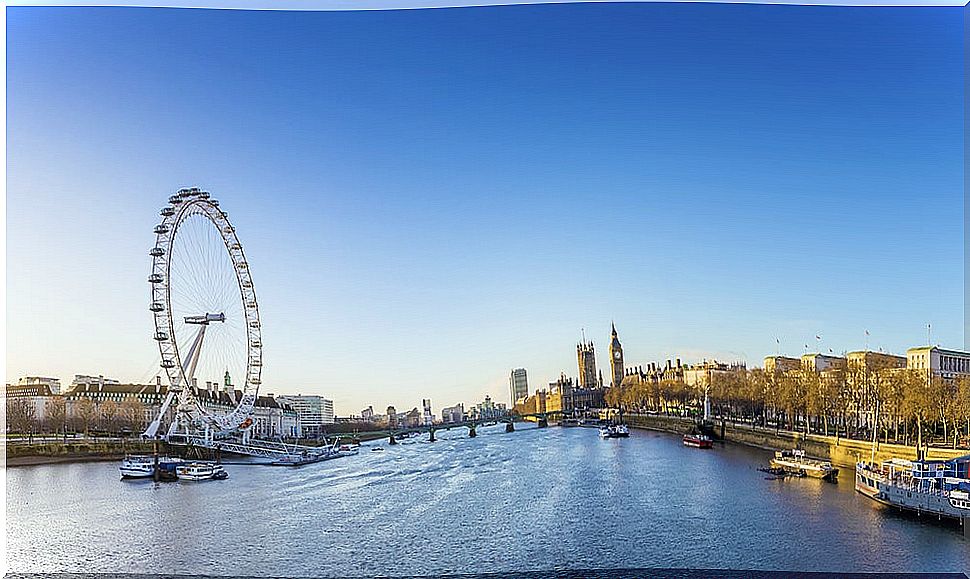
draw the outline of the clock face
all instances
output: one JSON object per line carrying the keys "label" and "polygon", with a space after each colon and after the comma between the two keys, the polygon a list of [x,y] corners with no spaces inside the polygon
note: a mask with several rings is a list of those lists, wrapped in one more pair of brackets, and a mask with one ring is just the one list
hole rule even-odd
{"label": "clock face", "polygon": [[619,351],[615,351],[614,354],[614,358],[618,360],[621,356],[621,352]]}

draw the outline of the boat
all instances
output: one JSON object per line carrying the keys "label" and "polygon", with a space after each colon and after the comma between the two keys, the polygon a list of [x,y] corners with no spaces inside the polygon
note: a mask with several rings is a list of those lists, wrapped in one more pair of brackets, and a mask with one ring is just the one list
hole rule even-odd
{"label": "boat", "polygon": [[855,491],[882,504],[920,515],[926,514],[948,519],[963,520],[970,518],[970,454],[949,460],[918,460],[912,461],[896,458],[878,463],[857,462],[855,474]]}
{"label": "boat", "polygon": [[220,464],[208,462],[192,462],[179,465],[176,468],[177,477],[181,480],[193,481],[210,480],[219,480],[228,478],[228,474]]}
{"label": "boat", "polygon": [[771,459],[770,464],[773,468],[780,468],[792,472],[802,472],[806,475],[812,477],[835,482],[839,473],[839,469],[832,466],[831,462],[818,459],[806,457],[804,449],[793,449],[789,450],[777,451],[774,458]]}
{"label": "boat", "polygon": [[371,448],[371,451],[376,452],[383,452],[384,450],[384,448],[379,446],[377,447],[375,447]]}
{"label": "boat", "polygon": [[346,456],[355,455],[359,453],[359,444],[340,444],[337,449],[337,453],[341,456]]}
{"label": "boat", "polygon": [[[119,468],[122,479],[146,478],[150,478],[154,476],[155,472],[155,456],[151,455],[126,455],[123,460]],[[173,473],[177,465],[181,464],[185,461],[176,457],[158,457],[158,464],[161,476],[165,473]]]}
{"label": "boat", "polygon": [[683,444],[686,446],[704,449],[709,449],[713,448],[713,440],[707,435],[699,433],[689,433],[684,435],[683,440]]}
{"label": "boat", "polygon": [[626,425],[620,424],[612,425],[601,427],[599,432],[601,437],[606,439],[611,438],[622,438],[629,437],[629,431]]}

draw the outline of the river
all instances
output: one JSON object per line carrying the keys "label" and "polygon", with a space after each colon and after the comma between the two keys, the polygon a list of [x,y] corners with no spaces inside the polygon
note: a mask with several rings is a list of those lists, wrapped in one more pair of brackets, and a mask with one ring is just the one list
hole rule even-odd
{"label": "river", "polygon": [[813,479],[768,480],[756,468],[767,463],[769,452],[730,444],[706,451],[684,447],[676,435],[638,430],[628,439],[601,440],[594,429],[518,426],[513,434],[498,426],[480,429],[478,438],[468,438],[464,430],[440,431],[436,443],[414,438],[376,453],[366,444],[359,455],[297,468],[231,464],[227,481],[160,483],[119,480],[117,463],[78,463],[9,468],[6,472],[8,569],[14,572],[113,572],[272,575],[394,575],[633,567],[863,572],[970,571],[970,543],[959,530],[897,515],[854,492],[851,470],[836,485]]}

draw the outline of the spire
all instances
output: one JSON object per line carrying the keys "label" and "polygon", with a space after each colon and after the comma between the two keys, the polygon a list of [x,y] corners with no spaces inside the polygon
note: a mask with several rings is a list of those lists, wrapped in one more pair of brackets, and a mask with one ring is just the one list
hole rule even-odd
{"label": "spire", "polygon": [[615,323],[611,320],[611,328],[612,332],[611,333],[612,337],[617,337],[617,332],[615,327]]}

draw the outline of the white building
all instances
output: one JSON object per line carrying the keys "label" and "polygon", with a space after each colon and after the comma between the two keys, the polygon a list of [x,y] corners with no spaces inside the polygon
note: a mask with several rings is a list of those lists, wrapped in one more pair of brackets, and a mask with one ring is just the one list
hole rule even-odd
{"label": "white building", "polygon": [[442,409],[442,422],[447,423],[459,423],[464,421],[465,413],[464,407],[462,403],[460,403],[452,407],[446,407]]}
{"label": "white building", "polygon": [[846,365],[846,359],[842,357],[826,355],[818,353],[811,353],[801,356],[802,370],[820,373],[832,369],[840,368],[844,369]]}
{"label": "white building", "polygon": [[70,387],[72,390],[80,386],[85,387],[95,386],[116,385],[121,383],[117,380],[106,378],[101,375],[97,376],[75,375]]}
{"label": "white building", "polygon": [[935,375],[948,379],[959,378],[970,374],[970,353],[961,351],[943,349],[936,346],[926,346],[908,349],[906,357],[906,368],[924,371],[927,376]]}
{"label": "white building", "polygon": [[311,438],[316,438],[323,434],[327,425],[333,425],[335,421],[333,405],[333,401],[317,395],[299,395],[291,395],[279,396],[278,400],[283,401],[299,415],[302,435]]}
{"label": "white building", "polygon": [[425,426],[429,426],[433,424],[434,418],[432,412],[432,407],[430,399],[422,399],[423,412],[422,421]]}

